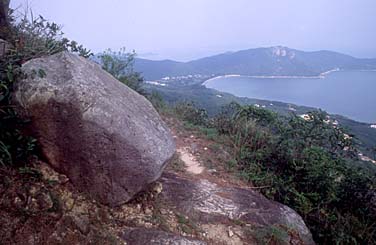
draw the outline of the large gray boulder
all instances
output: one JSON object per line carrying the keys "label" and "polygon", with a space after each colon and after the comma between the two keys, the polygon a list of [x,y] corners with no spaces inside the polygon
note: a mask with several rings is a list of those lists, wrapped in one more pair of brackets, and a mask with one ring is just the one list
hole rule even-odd
{"label": "large gray boulder", "polygon": [[28,77],[17,83],[14,95],[14,101],[22,115],[31,119],[31,128],[40,143],[42,151],[49,162],[57,171],[67,175],[77,188],[103,203],[112,206],[119,205],[130,200],[135,194],[160,177],[166,163],[171,157],[175,150],[175,144],[168,129],[149,101],[115,79],[96,64],[86,59],[67,52],[63,52],[52,56],[32,60],[23,65],[22,70]]}

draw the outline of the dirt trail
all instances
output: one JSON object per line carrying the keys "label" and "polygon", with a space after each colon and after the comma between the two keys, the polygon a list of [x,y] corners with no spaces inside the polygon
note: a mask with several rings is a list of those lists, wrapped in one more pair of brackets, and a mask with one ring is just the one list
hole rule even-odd
{"label": "dirt trail", "polygon": [[183,148],[178,148],[177,151],[180,155],[181,160],[185,163],[187,173],[188,172],[194,174],[200,174],[204,171],[204,167],[199,163],[194,155],[190,153],[188,148],[185,148],[181,147]]}
{"label": "dirt trail", "polygon": [[196,179],[205,180],[215,183],[223,187],[226,186],[236,186],[248,189],[251,185],[242,180],[229,171],[227,164],[232,158],[230,154],[221,146],[214,141],[210,140],[197,129],[188,129],[178,120],[171,118],[164,118],[171,130],[176,144],[177,152],[181,161],[184,163],[183,174],[193,177]]}

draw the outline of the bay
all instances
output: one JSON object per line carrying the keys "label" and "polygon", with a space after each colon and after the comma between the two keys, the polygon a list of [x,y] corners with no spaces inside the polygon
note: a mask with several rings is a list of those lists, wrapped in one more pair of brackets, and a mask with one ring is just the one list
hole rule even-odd
{"label": "bay", "polygon": [[204,83],[206,87],[233,94],[237,96],[277,101],[320,108],[332,114],[339,114],[361,122],[376,123],[376,71],[337,71],[325,75],[325,77],[317,78],[285,78],[277,77],[273,78],[267,77],[226,76],[214,78],[209,80]]}

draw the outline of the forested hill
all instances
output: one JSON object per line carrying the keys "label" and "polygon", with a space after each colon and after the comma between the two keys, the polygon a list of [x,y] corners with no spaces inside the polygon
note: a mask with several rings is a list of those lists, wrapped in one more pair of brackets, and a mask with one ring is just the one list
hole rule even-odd
{"label": "forested hill", "polygon": [[323,51],[307,52],[278,46],[276,47],[251,49],[234,52],[229,52],[196,60],[188,62],[179,62],[170,60],[156,61],[138,58],[135,62],[135,67],[136,71],[141,72],[146,80],[154,80],[169,76],[183,76],[196,74],[207,75],[216,75],[233,74],[257,76],[317,76],[324,72],[335,69],[358,70],[363,70],[376,69],[376,59],[361,59],[335,52],[329,51]]}

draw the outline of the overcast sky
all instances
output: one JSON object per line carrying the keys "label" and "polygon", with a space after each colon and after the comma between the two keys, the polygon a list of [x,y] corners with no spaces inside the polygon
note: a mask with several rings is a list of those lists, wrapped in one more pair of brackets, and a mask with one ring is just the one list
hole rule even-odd
{"label": "overcast sky", "polygon": [[376,57],[376,0],[27,0],[10,0],[13,7],[25,6],[26,1],[35,14],[39,14],[48,19],[62,25],[67,37],[76,40],[97,53],[107,48],[116,49],[123,47],[130,49],[135,49],[140,56],[152,59],[163,59],[188,60],[222,52],[261,47],[281,45],[304,50],[316,50],[327,49],[346,53],[359,57]]}

